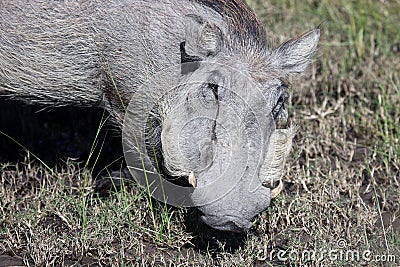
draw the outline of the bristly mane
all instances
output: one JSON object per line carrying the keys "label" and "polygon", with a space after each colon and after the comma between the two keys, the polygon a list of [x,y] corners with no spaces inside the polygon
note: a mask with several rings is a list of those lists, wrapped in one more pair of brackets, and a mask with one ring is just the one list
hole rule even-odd
{"label": "bristly mane", "polygon": [[245,4],[243,0],[193,0],[214,10],[228,20],[228,24],[232,33],[241,39],[240,41],[245,44],[255,45],[261,48],[265,47],[266,43],[266,34],[265,29],[262,22],[258,18],[254,12],[250,7]]}

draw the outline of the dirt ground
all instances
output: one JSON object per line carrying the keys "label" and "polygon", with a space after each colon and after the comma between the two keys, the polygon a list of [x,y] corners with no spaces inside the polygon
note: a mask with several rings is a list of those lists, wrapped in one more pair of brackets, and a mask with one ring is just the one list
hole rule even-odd
{"label": "dirt ground", "polygon": [[[254,219],[252,229],[246,234],[227,233],[214,230],[202,223],[197,210],[170,207],[152,199],[134,183],[124,184],[120,191],[101,196],[95,193],[92,186],[95,179],[110,170],[117,170],[123,165],[115,132],[105,125],[98,141],[94,140],[103,115],[101,111],[77,112],[69,110],[35,112],[40,109],[24,108],[25,115],[13,117],[10,111],[22,103],[8,102],[0,107],[0,130],[15,139],[30,151],[23,149],[7,136],[0,135],[0,266],[45,266],[49,265],[82,266],[400,266],[400,44],[400,2],[367,0],[347,1],[247,0],[249,4],[264,21],[272,48],[284,40],[322,24],[322,35],[319,50],[308,72],[301,77],[292,80],[290,112],[290,120],[300,126],[284,175],[284,190],[268,209]],[[25,125],[25,131],[12,130],[10,125]],[[80,129],[79,124],[93,126],[93,132]],[[93,143],[97,144],[93,157],[89,157]],[[85,115],[93,112],[90,117],[78,123]],[[101,157],[100,164],[96,160],[97,154]]]}

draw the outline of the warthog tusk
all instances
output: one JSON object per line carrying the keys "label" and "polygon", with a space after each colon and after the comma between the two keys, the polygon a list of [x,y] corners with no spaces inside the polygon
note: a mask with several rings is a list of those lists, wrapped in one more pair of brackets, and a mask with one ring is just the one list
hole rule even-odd
{"label": "warthog tusk", "polygon": [[271,190],[271,199],[273,199],[277,197],[281,192],[283,188],[283,183],[281,179],[279,182],[279,184],[275,189]]}
{"label": "warthog tusk", "polygon": [[196,185],[196,179],[193,171],[191,172],[190,173],[188,179],[189,184],[193,186],[195,189]]}

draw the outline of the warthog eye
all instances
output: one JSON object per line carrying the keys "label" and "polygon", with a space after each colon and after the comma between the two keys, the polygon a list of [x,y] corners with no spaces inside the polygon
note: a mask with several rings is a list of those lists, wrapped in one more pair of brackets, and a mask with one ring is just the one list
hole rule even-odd
{"label": "warthog eye", "polygon": [[214,97],[217,100],[219,100],[218,95],[218,88],[219,88],[218,84],[214,83],[208,83],[208,87],[212,90]]}
{"label": "warthog eye", "polygon": [[286,91],[286,87],[285,86],[281,86],[279,96],[277,102],[274,107],[272,111],[272,114],[275,121],[282,115],[286,110],[286,103],[289,97],[289,95]]}
{"label": "warthog eye", "polygon": [[211,82],[207,83],[204,83],[201,88],[201,94],[203,101],[207,104],[211,103],[215,103],[215,101],[218,101],[218,84]]}

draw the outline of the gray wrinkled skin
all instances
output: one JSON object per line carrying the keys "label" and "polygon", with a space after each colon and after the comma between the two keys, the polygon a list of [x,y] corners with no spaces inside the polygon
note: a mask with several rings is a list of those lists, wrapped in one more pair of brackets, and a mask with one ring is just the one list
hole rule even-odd
{"label": "gray wrinkled skin", "polygon": [[[318,43],[320,33],[317,29],[284,43],[276,49],[270,50],[266,45],[265,30],[252,11],[240,0],[225,1],[221,0],[133,0],[89,1],[0,0],[0,95],[24,100],[29,103],[56,105],[102,106],[110,112],[117,126],[122,127],[126,108],[132,98],[136,104],[158,101],[150,116],[156,118],[152,137],[156,152],[164,167],[163,172],[172,177],[196,175],[196,187],[191,198],[193,202],[204,213],[203,220],[216,229],[240,232],[250,228],[252,218],[270,205],[271,189],[262,185],[271,184],[281,178],[283,165],[290,150],[294,127],[286,128],[287,111],[282,103],[287,100],[285,79],[289,75],[303,72],[309,63]],[[163,70],[182,64],[181,72],[172,73],[161,85],[170,86],[161,99],[157,85],[145,91],[138,89],[151,77]],[[130,108],[133,114],[143,112],[139,104]]]}

